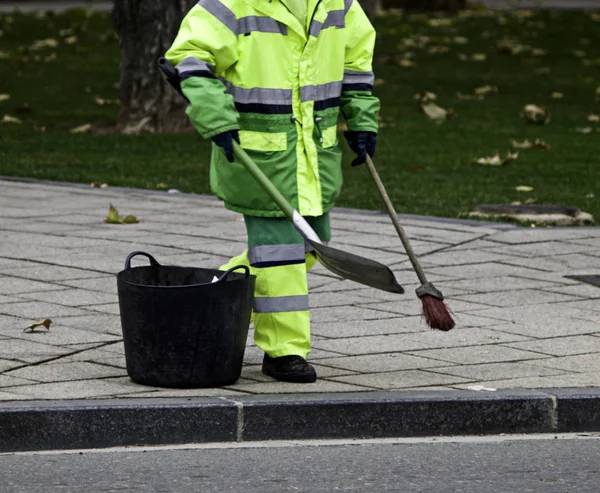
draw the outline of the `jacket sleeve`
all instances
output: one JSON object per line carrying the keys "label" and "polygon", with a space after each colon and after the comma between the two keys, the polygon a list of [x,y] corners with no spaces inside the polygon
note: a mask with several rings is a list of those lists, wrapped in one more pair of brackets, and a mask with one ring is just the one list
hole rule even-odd
{"label": "jacket sleeve", "polygon": [[193,125],[205,139],[223,132],[239,129],[239,114],[235,107],[233,97],[226,93],[225,85],[217,78],[238,60],[236,25],[236,16],[221,0],[200,0],[185,17],[173,44],[164,57],[174,65],[180,78],[182,91],[189,101],[186,112]]}
{"label": "jacket sleeve", "polygon": [[373,94],[374,75],[372,71],[372,63],[375,41],[375,31],[363,10],[359,4],[358,0],[346,0],[348,10],[345,17],[346,30],[347,34],[345,54],[345,66],[340,108],[345,118],[347,127],[351,131],[365,131],[378,132],[378,114],[380,106],[379,100]]}

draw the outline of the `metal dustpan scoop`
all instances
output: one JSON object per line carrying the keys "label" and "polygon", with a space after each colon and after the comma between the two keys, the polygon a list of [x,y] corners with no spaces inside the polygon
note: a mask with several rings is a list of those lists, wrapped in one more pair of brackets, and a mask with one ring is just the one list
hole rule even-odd
{"label": "metal dustpan scoop", "polygon": [[392,271],[386,266],[378,262],[325,245],[321,241],[309,224],[292,206],[239,145],[234,142],[234,152],[235,156],[284,213],[293,224],[297,230],[310,244],[314,249],[318,259],[324,267],[340,277],[384,291],[402,294],[405,290],[397,281]]}

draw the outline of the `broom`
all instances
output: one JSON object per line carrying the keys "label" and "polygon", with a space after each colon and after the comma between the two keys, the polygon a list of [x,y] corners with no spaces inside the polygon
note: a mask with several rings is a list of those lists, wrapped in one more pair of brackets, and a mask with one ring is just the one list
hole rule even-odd
{"label": "broom", "polygon": [[426,322],[430,328],[444,331],[448,331],[455,327],[455,322],[450,314],[447,306],[444,302],[443,294],[428,281],[422,268],[411,245],[408,237],[399,221],[398,217],[370,156],[367,154],[366,161],[367,167],[386,206],[389,215],[407,253],[413,267],[421,283],[420,287],[416,289],[416,293],[422,302],[422,314]]}

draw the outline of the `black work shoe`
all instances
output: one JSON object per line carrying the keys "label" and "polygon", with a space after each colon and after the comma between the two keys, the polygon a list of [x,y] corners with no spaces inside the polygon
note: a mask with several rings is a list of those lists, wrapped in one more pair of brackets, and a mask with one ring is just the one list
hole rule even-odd
{"label": "black work shoe", "polygon": [[311,383],[316,381],[317,377],[314,367],[309,364],[304,358],[294,355],[272,358],[265,354],[263,361],[262,368],[263,373],[277,380],[282,381],[296,383]]}

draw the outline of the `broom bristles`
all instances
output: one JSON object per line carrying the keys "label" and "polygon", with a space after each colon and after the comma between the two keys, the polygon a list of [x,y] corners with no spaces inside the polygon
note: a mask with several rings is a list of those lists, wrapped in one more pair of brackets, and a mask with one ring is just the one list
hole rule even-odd
{"label": "broom bristles", "polygon": [[432,296],[426,295],[421,298],[422,302],[422,313],[428,326],[433,329],[444,331],[449,331],[456,325],[450,313],[446,304],[441,300]]}

